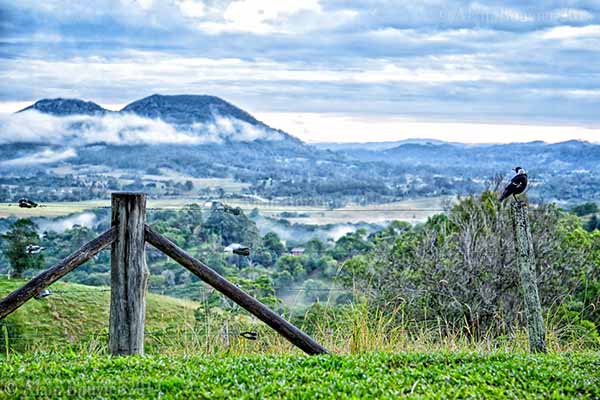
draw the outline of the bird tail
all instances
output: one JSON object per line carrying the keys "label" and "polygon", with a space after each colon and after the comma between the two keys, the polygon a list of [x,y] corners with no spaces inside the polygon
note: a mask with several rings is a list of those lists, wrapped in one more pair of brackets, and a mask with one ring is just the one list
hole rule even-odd
{"label": "bird tail", "polygon": [[500,203],[504,201],[507,197],[509,197],[510,194],[509,193],[506,189],[500,196],[498,200]]}

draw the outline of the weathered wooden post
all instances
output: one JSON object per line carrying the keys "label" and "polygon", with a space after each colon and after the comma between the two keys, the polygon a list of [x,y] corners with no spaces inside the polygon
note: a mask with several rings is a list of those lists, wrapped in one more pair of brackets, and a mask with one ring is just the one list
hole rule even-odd
{"label": "weathered wooden post", "polygon": [[536,267],[531,234],[529,227],[527,213],[527,206],[524,202],[516,201],[511,204],[513,226],[517,256],[517,261],[520,273],[520,277],[524,300],[526,318],[528,329],[530,352],[547,352],[544,324],[539,296],[535,269]]}
{"label": "weathered wooden post", "polygon": [[111,293],[109,335],[109,348],[112,355],[144,354],[144,334],[147,282],[149,273],[145,262],[145,244],[144,229],[146,217],[146,195],[141,193],[112,193],[112,226],[118,226],[117,239],[112,245],[111,260]]}

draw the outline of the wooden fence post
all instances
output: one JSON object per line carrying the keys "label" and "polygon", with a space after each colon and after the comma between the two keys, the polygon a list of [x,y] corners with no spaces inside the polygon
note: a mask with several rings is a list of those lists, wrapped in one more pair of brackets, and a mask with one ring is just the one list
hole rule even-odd
{"label": "wooden fence post", "polygon": [[141,193],[112,193],[112,225],[118,227],[117,240],[113,243],[111,255],[111,292],[109,334],[109,348],[112,355],[144,354],[144,334],[147,282],[149,274],[145,258],[145,243],[144,230],[146,215],[146,195]]}
{"label": "wooden fence post", "polygon": [[515,241],[515,245],[522,289],[524,298],[525,312],[528,329],[530,352],[547,352],[544,324],[538,290],[536,275],[536,266],[532,240],[528,222],[527,211],[527,206],[524,202],[516,201],[511,204],[512,212],[512,218]]}

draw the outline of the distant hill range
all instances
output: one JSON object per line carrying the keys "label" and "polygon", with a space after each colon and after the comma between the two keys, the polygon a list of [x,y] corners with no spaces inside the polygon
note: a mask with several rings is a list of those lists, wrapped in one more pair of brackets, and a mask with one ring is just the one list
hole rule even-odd
{"label": "distant hill range", "polygon": [[461,143],[408,141],[392,147],[387,147],[376,151],[357,148],[351,148],[342,151],[348,156],[365,161],[372,161],[385,162],[397,165],[432,167],[443,168],[447,173],[451,172],[457,175],[461,175],[468,171],[479,174],[483,173],[491,174],[522,164],[532,170],[545,174],[559,171],[570,172],[586,170],[590,172],[597,170],[600,166],[600,145],[584,141],[572,140],[558,143],[547,143],[539,141],[520,143],[471,145]]}
{"label": "distant hill range", "polygon": [[[43,99],[20,111],[24,113],[31,110],[60,117],[84,116],[103,117],[135,115],[147,121],[158,120],[175,127],[177,131],[197,135],[209,133],[219,139],[194,144],[183,141],[154,144],[142,141],[103,142],[103,118],[91,119],[71,118],[76,122],[68,127],[64,142],[38,140],[34,143],[9,142],[0,122],[0,175],[5,174],[5,185],[21,185],[19,177],[29,174],[32,180],[51,166],[70,165],[75,170],[125,170],[132,176],[155,175],[159,169],[166,168],[191,177],[230,178],[249,184],[248,194],[269,198],[299,199],[308,204],[313,199],[338,205],[344,202],[380,202],[415,197],[478,193],[490,185],[491,178],[498,174],[509,178],[515,165],[529,170],[531,181],[531,198],[571,202],[600,199],[600,145],[576,140],[552,144],[541,142],[475,145],[429,139],[411,139],[391,142],[361,143],[321,143],[307,144],[287,133],[271,127],[240,108],[218,97],[206,95],[154,95],[132,102],[119,111],[110,111],[93,102],[76,99]],[[89,129],[97,129],[98,133],[91,142],[68,141]],[[131,132],[143,134],[144,125],[117,125],[125,137]],[[25,186],[39,193],[41,178]],[[136,181],[134,189],[153,183]],[[19,196],[10,189],[8,196]]]}
{"label": "distant hill range", "polygon": [[434,145],[448,144],[449,142],[433,139],[425,139],[416,138],[412,139],[408,139],[397,141],[366,142],[317,142],[312,144],[318,148],[339,151],[354,151],[358,150],[363,151],[380,151],[389,149],[407,144]]}

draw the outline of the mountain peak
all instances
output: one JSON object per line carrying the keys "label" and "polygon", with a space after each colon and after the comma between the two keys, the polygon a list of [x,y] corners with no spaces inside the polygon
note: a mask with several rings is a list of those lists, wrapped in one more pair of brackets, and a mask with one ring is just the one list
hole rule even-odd
{"label": "mountain peak", "polygon": [[58,98],[53,99],[43,99],[36,102],[34,104],[23,109],[17,112],[22,112],[30,110],[35,110],[40,112],[58,116],[75,115],[101,115],[110,112],[93,102],[78,99]]}
{"label": "mountain peak", "polygon": [[130,103],[120,111],[122,112],[130,112],[138,115],[155,119],[158,118],[168,123],[179,125],[186,125],[198,122],[204,122],[212,120],[217,116],[221,115],[227,117],[234,118],[248,123],[252,125],[258,125],[266,127],[266,125],[257,120],[248,113],[228,102],[218,97],[209,95],[166,95],[155,94]]}

